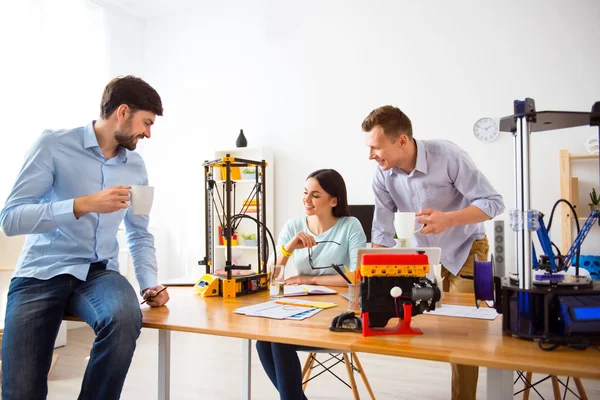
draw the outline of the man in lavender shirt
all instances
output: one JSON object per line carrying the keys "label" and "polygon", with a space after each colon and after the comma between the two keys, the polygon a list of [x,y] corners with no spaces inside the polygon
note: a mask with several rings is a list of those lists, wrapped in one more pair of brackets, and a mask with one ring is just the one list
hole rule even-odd
{"label": "man in lavender shirt", "polygon": [[[473,293],[473,270],[475,254],[481,260],[487,260],[489,247],[483,222],[495,217],[504,211],[503,200],[464,150],[447,140],[415,140],[412,135],[412,125],[410,119],[398,108],[391,106],[383,106],[372,111],[361,124],[366,136],[366,143],[369,148],[369,157],[379,164],[373,180],[373,188],[375,200],[375,210],[372,228],[372,247],[391,247],[395,246],[393,221],[395,212],[417,212],[418,222],[425,225],[414,237],[417,247],[440,247],[442,251],[441,261],[443,266],[444,290],[452,292]],[[478,368],[452,364],[452,399],[476,399]]]}

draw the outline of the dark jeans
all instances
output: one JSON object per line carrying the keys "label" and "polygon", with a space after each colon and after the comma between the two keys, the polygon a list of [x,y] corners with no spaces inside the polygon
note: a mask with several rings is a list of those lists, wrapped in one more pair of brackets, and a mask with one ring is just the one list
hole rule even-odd
{"label": "dark jeans", "polygon": [[317,348],[296,345],[257,341],[256,346],[260,361],[269,378],[280,394],[280,400],[305,400],[307,399],[302,390],[302,372],[300,362],[297,354],[297,350],[310,351]]}
{"label": "dark jeans", "polygon": [[2,342],[2,398],[6,400],[21,399],[34,400],[47,398],[47,377],[51,363],[54,344],[64,314],[73,315],[87,322],[93,329],[96,335],[83,381],[79,399],[119,399],[142,326],[142,316],[135,291],[125,277],[114,271],[106,270],[104,264],[94,263],[85,281],[81,281],[70,275],[60,275],[48,280],[41,280],[33,278],[14,278],[10,285],[6,312],[4,336]]}

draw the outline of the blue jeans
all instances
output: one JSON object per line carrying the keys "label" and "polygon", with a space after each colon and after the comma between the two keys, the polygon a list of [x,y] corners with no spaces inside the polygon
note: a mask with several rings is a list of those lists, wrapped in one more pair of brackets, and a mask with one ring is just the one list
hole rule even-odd
{"label": "blue jeans", "polygon": [[297,353],[298,350],[309,351],[316,348],[310,347],[288,344],[257,341],[256,346],[260,361],[269,378],[280,394],[280,400],[305,400],[307,399],[302,389],[302,372],[300,362]]}
{"label": "blue jeans", "polygon": [[95,263],[91,267],[85,282],[70,275],[60,275],[47,280],[31,278],[13,278],[9,288],[4,335],[2,342],[2,398],[6,400],[21,399],[35,400],[46,398],[48,389],[47,382],[55,340],[64,314],[72,315],[85,321],[92,327],[96,335],[83,381],[79,399],[119,399],[142,326],[142,316],[136,293],[125,277],[114,271],[107,270],[103,264]]}

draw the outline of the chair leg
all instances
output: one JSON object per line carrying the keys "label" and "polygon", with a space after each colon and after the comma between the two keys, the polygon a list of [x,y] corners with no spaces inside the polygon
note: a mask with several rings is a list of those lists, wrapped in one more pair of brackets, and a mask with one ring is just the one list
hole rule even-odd
{"label": "chair leg", "polygon": [[526,383],[525,381],[526,388],[524,389],[523,396],[523,400],[529,400],[530,391],[532,379],[532,372],[527,372],[526,375]]}
{"label": "chair leg", "polygon": [[359,400],[360,398],[357,389],[353,371],[348,355],[344,352],[343,357],[344,361],[347,371],[351,387],[353,394],[353,396],[355,400]]}
{"label": "chair leg", "polygon": [[314,352],[310,352],[308,357],[305,363],[303,370],[303,383],[302,388],[304,392],[305,390],[312,371],[312,368],[314,364],[316,354]]}
{"label": "chair leg", "polygon": [[560,389],[558,379],[556,375],[552,375],[551,377],[553,388],[554,399],[557,400],[561,400]]}
{"label": "chair leg", "polygon": [[363,381],[372,400],[376,400],[372,390],[365,373],[360,362],[359,358],[358,358],[356,353],[352,353],[352,356],[356,365],[357,365],[358,369]]}
{"label": "chair leg", "polygon": [[306,373],[310,366],[314,353],[310,352],[304,364],[302,371],[303,383],[304,381],[304,377],[306,374]]}
{"label": "chair leg", "polygon": [[579,395],[580,396],[582,400],[588,400],[586,393],[579,377],[573,377],[573,379],[575,382]]}
{"label": "chair leg", "polygon": [[49,376],[52,371],[59,357],[59,355],[57,354],[53,354],[50,368],[48,374]]}

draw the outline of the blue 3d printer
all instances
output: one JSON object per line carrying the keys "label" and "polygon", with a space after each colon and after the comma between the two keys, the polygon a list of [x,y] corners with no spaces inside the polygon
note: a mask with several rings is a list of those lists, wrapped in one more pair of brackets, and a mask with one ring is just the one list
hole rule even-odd
{"label": "blue 3d printer", "polygon": [[[494,262],[475,262],[475,300],[494,300],[496,310],[503,315],[503,332],[517,337],[537,339],[541,349],[552,349],[562,345],[572,345],[578,343],[585,348],[594,337],[600,337],[600,282],[579,275],[579,249],[593,225],[600,222],[600,211],[591,211],[566,255],[555,254],[544,222],[542,213],[531,208],[530,185],[530,143],[532,133],[582,126],[598,126],[600,135],[600,102],[595,102],[591,112],[536,111],[534,99],[528,98],[522,101],[516,100],[514,104],[514,114],[500,119],[500,130],[512,134],[514,138],[515,184],[516,195],[514,209],[510,215],[510,225],[516,235],[516,259],[517,273],[504,277],[494,276]],[[537,234],[541,247],[541,255],[537,257],[533,241],[533,234]],[[562,198],[556,203],[567,203],[574,214],[576,209]],[[574,273],[566,273],[572,263],[574,267]]]}

